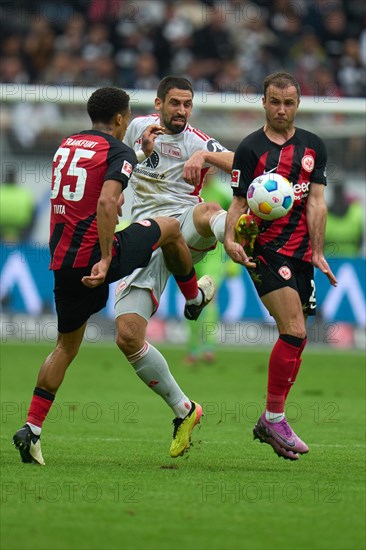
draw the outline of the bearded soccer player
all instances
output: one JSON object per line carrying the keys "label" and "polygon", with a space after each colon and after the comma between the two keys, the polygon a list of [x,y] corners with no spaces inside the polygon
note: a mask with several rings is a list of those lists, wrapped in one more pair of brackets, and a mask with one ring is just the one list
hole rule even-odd
{"label": "bearded soccer player", "polygon": [[264,127],[248,135],[240,144],[235,154],[232,177],[233,200],[228,212],[224,246],[229,256],[235,261],[248,267],[248,259],[235,239],[238,216],[248,211],[246,192],[252,180],[261,174],[273,171],[282,175],[293,183],[295,198],[294,206],[285,217],[271,221],[264,221],[258,218],[259,232],[254,247],[253,260],[256,266],[248,270],[262,302],[276,321],[279,337],[273,348],[269,361],[266,409],[254,428],[254,437],[272,446],[275,452],[281,457],[292,460],[309,451],[308,445],[298,437],[288,423],[285,416],[285,401],[300,369],[302,354],[306,344],[306,320],[308,315],[316,315],[316,302],[314,278],[314,266],[324,273],[334,287],[337,282],[324,256],[323,248],[327,209],[324,198],[324,190],[326,183],[326,151],[323,141],[315,134],[295,126],[295,118],[300,102],[300,88],[298,82],[291,74],[280,72],[266,76],[262,101],[266,119]]}
{"label": "bearded soccer player", "polygon": [[[167,76],[159,84],[155,101],[155,113],[135,118],[129,125],[124,142],[136,151],[140,148],[141,136],[149,124],[161,124],[165,129],[164,134],[158,136],[154,143],[154,150],[148,159],[140,160],[131,179],[131,187],[133,192],[132,213],[133,220],[148,216],[168,216],[178,219],[183,235],[191,251],[194,263],[200,261],[208,251],[214,248],[217,240],[223,241],[224,236],[226,212],[216,203],[206,203],[199,197],[203,179],[211,164],[230,173],[234,155],[217,141],[198,129],[191,126],[189,120],[192,114],[194,93],[190,81],[182,77]],[[155,251],[148,266],[123,279],[117,291],[115,309],[117,329],[117,344],[140,377],[147,382],[154,375],[158,383],[154,387],[154,391],[166,393],[169,384],[169,371],[167,363],[159,351],[146,340],[146,330],[150,318],[158,308],[160,298],[170,275],[169,271],[164,265],[160,251]],[[203,276],[197,283],[206,296],[213,297],[214,285],[211,277]],[[180,454],[180,448],[174,442],[181,429],[181,421],[178,414],[174,424],[173,439],[170,454],[174,458]],[[196,320],[201,310],[201,305],[187,302],[184,313],[189,320]],[[176,412],[183,416],[184,410],[180,407]],[[133,335],[130,329],[131,324],[135,327]]]}
{"label": "bearded soccer player", "polygon": [[[204,301],[198,288],[190,253],[180,231],[177,220],[168,218],[142,219],[120,232],[114,234],[118,214],[123,203],[123,194],[137,160],[135,152],[120,141],[124,137],[130,116],[129,97],[122,89],[107,87],[96,90],[88,100],[87,110],[92,122],[92,129],[80,132],[64,139],[54,155],[52,171],[50,251],[55,284],[54,291],[58,325],[58,337],[56,347],[41,366],[25,425],[14,435],[13,440],[23,462],[44,464],[40,442],[42,426],[70,364],[77,354],[90,316],[104,308],[108,297],[108,284],[132,272],[135,268],[147,265],[154,250],[161,245],[167,267],[172,271],[183,294],[189,302]],[[188,399],[170,374],[169,385],[171,397],[182,402],[181,429],[174,442],[183,450],[188,446],[190,433],[201,416],[201,407]],[[158,124],[145,129],[137,155],[145,158],[152,152],[154,140],[164,130]],[[173,406],[177,402],[166,399]],[[188,414],[192,407],[195,414]]]}

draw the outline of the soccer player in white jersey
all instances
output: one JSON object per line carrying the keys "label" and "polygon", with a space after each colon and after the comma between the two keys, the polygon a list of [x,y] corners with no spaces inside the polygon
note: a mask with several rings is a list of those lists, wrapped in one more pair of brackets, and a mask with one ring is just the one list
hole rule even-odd
{"label": "soccer player in white jersey", "polygon": [[[204,203],[199,195],[204,176],[211,165],[227,172],[231,171],[234,154],[201,131],[190,126],[188,122],[192,112],[194,94],[191,83],[183,77],[167,76],[159,84],[155,104],[156,114],[138,117],[131,121],[123,141],[136,151],[140,151],[143,132],[151,123],[160,123],[165,129],[165,134],[156,139],[153,152],[149,158],[138,157],[139,164],[135,168],[130,180],[130,185],[133,192],[132,221],[161,215],[176,217],[180,222],[183,235],[190,249],[195,263],[201,260],[207,251],[213,249],[217,240],[224,241],[226,213],[217,203]],[[134,368],[138,376],[172,408],[175,415],[173,437],[170,452],[171,457],[182,455],[189,443],[190,434],[202,413],[201,407],[188,399],[175,381],[163,356],[156,348],[146,341],[146,330],[149,319],[156,310],[170,274],[165,266],[162,253],[155,251],[147,268],[138,269],[130,276],[122,279],[116,290],[115,310],[117,334],[117,344]],[[203,294],[195,300],[185,303],[185,317],[196,320],[204,305],[214,296],[214,286],[211,277],[205,276],[197,282]]]}

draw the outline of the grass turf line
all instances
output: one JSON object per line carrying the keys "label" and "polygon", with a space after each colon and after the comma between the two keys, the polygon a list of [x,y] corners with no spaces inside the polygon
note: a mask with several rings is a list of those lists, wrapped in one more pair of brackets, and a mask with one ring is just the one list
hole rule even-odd
{"label": "grass turf line", "polygon": [[23,465],[11,444],[13,432],[23,423],[40,363],[52,346],[21,344],[17,346],[4,346],[2,351],[1,488],[2,492],[1,547],[5,549],[147,549],[190,548],[270,550],[277,547],[294,546],[299,550],[316,549],[357,550],[365,547],[364,495],[365,419],[364,359],[362,355],[342,353],[306,353],[297,384],[290,395],[287,413],[294,428],[312,449],[295,464],[278,458],[270,447],[252,439],[252,428],[264,405],[268,351],[220,351],[217,363],[211,366],[182,367],[182,349],[163,349],[174,374],[188,395],[202,403],[206,414],[199,429],[194,429],[192,448],[187,456],[173,460],[168,456],[172,427],[172,414],[163,402],[142,384],[117,348],[94,345],[83,346],[57,396],[56,406],[44,426],[41,444],[47,467]]}

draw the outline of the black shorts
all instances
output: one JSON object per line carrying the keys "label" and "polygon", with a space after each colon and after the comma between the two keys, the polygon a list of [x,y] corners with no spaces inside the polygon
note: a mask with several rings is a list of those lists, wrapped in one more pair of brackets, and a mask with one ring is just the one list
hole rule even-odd
{"label": "black shorts", "polygon": [[[116,254],[112,260],[105,283],[92,289],[82,284],[81,279],[84,275],[90,275],[92,266],[77,268],[67,268],[54,271],[55,284],[54,289],[55,302],[58,321],[58,330],[61,334],[74,331],[81,327],[89,318],[93,314],[101,310],[107,303],[109,292],[109,284],[131,273],[134,269],[147,266],[161,234],[159,225],[153,220],[144,220],[144,223],[134,223],[122,231],[116,233],[116,239],[114,245]],[[147,221],[152,223],[147,225]]]}
{"label": "black shorts", "polygon": [[248,270],[259,296],[261,297],[275,290],[285,287],[290,287],[298,292],[303,308],[304,314],[309,315],[316,315],[316,293],[314,279],[314,269],[312,264],[298,259],[280,254],[256,244],[254,248],[253,258],[256,263],[256,268]]}

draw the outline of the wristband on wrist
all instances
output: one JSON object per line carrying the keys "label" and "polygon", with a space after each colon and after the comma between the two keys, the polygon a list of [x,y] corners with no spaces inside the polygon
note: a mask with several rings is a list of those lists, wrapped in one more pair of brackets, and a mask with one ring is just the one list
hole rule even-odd
{"label": "wristband on wrist", "polygon": [[138,163],[141,163],[147,158],[145,154],[142,149],[136,152],[135,152]]}

